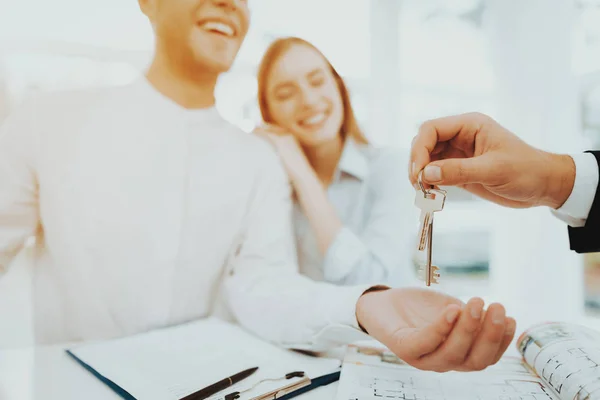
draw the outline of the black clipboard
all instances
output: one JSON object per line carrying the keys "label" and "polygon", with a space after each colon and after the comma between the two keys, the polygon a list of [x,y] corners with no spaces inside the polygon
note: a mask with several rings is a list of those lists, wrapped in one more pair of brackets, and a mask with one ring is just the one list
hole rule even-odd
{"label": "black clipboard", "polygon": [[[320,387],[326,386],[340,379],[341,371],[337,371],[332,373],[315,378],[305,377],[306,379],[287,385],[281,387],[257,396],[253,396],[252,400],[288,400]],[[80,365],[98,379],[106,385],[118,395],[125,400],[138,400],[116,383],[105,377],[70,351],[66,349],[66,353],[76,361]],[[222,395],[225,396],[226,392]]]}
{"label": "black clipboard", "polygon": [[281,397],[277,397],[274,399],[281,400],[286,400],[291,399],[302,394],[317,388],[328,385],[339,380],[342,372],[338,371],[333,373],[316,378],[311,380],[310,385],[297,389],[290,393],[286,394]]}
{"label": "black clipboard", "polygon": [[85,362],[79,358],[69,350],[66,350],[66,353],[76,361],[80,365],[98,379],[106,385],[118,395],[125,400],[138,400],[120,386],[115,383],[101,374],[95,369]]}
{"label": "black clipboard", "polygon": [[[250,397],[249,400],[281,400],[290,399],[312,390],[332,383],[340,379],[341,372],[339,371],[311,379],[302,372],[294,372],[286,375],[286,378],[300,377],[300,380],[272,389],[270,391]],[[225,400],[238,400],[240,397],[240,392],[232,392],[225,395]]]}

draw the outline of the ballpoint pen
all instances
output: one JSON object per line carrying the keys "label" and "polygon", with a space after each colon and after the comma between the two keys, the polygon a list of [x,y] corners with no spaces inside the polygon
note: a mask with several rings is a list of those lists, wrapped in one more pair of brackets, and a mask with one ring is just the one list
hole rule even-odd
{"label": "ballpoint pen", "polygon": [[202,400],[207,398],[245,379],[250,376],[258,370],[258,367],[254,367],[243,371],[217,382],[209,386],[184,397],[179,400]]}

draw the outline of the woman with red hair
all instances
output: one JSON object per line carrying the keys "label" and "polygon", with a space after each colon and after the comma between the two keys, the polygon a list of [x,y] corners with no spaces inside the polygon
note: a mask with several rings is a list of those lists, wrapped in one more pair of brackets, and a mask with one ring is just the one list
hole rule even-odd
{"label": "woman with red hair", "polygon": [[375,282],[389,282],[395,285],[411,284],[414,278],[410,248],[410,232],[416,232],[411,213],[414,191],[405,179],[406,158],[391,150],[374,148],[369,142],[357,123],[346,84],[332,65],[314,45],[300,38],[290,37],[277,40],[268,48],[259,67],[258,78],[258,101],[265,124],[254,131],[269,140],[277,150],[293,187],[295,203],[294,215],[299,261],[301,272],[316,280],[323,280],[340,284],[351,284]]}

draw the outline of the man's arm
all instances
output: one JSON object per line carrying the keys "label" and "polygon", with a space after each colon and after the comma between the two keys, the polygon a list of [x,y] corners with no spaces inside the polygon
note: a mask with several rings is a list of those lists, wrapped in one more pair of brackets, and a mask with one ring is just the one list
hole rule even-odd
{"label": "man's arm", "polygon": [[319,350],[314,337],[324,329],[333,325],[343,333],[338,342],[343,343],[363,337],[356,318],[356,302],[369,285],[341,287],[323,282],[315,282],[299,274],[294,243],[292,223],[292,205],[288,180],[274,153],[265,150],[261,169],[258,174],[255,189],[246,220],[245,233],[239,252],[232,262],[225,284],[229,304],[236,317],[242,324],[262,337],[285,346],[294,346],[301,344]]}
{"label": "man's arm", "polygon": [[576,169],[576,176],[572,192],[566,202],[557,210],[553,212],[558,218],[569,224],[568,228],[571,250],[581,253],[596,252],[600,251],[600,186],[598,185],[600,164],[600,151],[593,151],[573,156]]}
{"label": "man's arm", "polygon": [[26,239],[35,233],[38,223],[38,209],[37,184],[34,166],[37,144],[33,137],[35,120],[34,109],[31,104],[20,109],[9,117],[0,127],[0,274],[6,271],[13,259],[22,248]]}

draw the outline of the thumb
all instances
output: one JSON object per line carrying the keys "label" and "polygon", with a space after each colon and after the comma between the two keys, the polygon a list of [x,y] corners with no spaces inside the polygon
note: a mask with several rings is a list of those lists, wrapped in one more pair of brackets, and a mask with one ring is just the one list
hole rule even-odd
{"label": "thumb", "polygon": [[411,360],[418,360],[439,348],[452,331],[461,313],[461,307],[455,304],[446,307],[444,311],[433,323],[407,335],[402,335],[402,333],[396,333],[396,340],[390,348],[393,351],[402,359],[406,361]]}
{"label": "thumb", "polygon": [[472,183],[485,183],[486,179],[489,179],[491,170],[494,166],[484,156],[461,159],[450,159],[432,162],[426,166],[423,172],[423,179],[425,183],[436,185],[447,185],[451,186],[458,185],[462,185]]}

